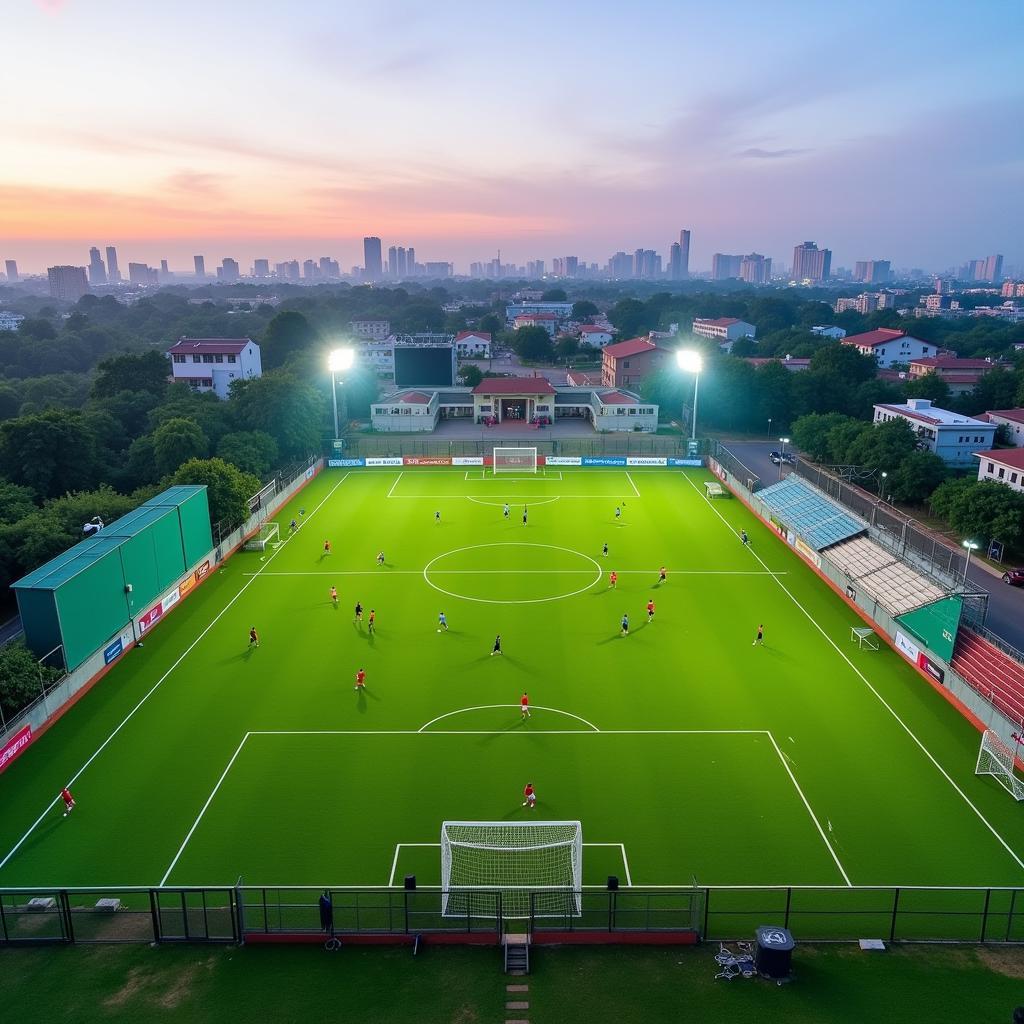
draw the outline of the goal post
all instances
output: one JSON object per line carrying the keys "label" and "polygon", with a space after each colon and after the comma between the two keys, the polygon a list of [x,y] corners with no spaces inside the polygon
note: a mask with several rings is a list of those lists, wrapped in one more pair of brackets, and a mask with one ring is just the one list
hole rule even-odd
{"label": "goal post", "polygon": [[256,551],[264,551],[266,547],[279,541],[279,526],[277,522],[269,522],[262,525],[258,531],[247,540],[244,546],[245,550]]}
{"label": "goal post", "polygon": [[441,829],[442,916],[496,916],[498,901],[480,898],[484,893],[500,893],[502,916],[507,917],[546,916],[581,916],[582,854],[582,829],[580,821],[493,822],[445,821]]}
{"label": "goal post", "polygon": [[976,775],[991,775],[1018,801],[1024,801],[1024,783],[1016,775],[1014,771],[1015,751],[993,730],[986,730],[983,734],[976,769]]}
{"label": "goal post", "polygon": [[495,447],[493,451],[492,469],[494,474],[505,473],[531,473],[536,474],[538,470],[537,455],[537,447]]}

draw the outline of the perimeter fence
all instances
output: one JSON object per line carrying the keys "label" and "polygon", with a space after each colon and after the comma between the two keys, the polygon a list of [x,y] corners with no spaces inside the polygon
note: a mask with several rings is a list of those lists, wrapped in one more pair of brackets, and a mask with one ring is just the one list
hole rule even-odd
{"label": "perimeter fence", "polygon": [[539,431],[529,436],[518,438],[501,434],[446,440],[387,434],[347,437],[343,449],[330,449],[328,454],[353,458],[415,456],[444,457],[491,456],[495,447],[519,447],[536,448],[539,455],[549,456],[652,455],[657,456],[686,455],[687,439],[680,436],[662,436],[643,433],[633,433],[587,437],[549,438]]}

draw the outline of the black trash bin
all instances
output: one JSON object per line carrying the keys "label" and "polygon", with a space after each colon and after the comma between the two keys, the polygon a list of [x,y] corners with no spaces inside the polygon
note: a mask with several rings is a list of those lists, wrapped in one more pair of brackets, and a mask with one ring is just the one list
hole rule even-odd
{"label": "black trash bin", "polygon": [[778,926],[759,926],[756,931],[756,944],[755,965],[758,973],[765,977],[777,980],[787,979],[790,975],[792,954],[795,942],[789,930]]}

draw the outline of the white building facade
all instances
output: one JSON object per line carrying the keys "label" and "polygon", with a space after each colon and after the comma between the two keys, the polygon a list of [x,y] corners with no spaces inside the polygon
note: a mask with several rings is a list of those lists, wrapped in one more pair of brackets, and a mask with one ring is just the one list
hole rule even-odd
{"label": "white building facade", "polygon": [[738,319],[728,318],[709,319],[695,318],[692,324],[692,332],[696,335],[717,341],[723,350],[730,351],[733,343],[743,337],[756,338],[756,326]]}
{"label": "white building facade", "polygon": [[235,380],[250,379],[262,376],[260,348],[252,339],[211,339],[181,338],[168,352],[174,381],[183,381],[197,391],[214,391],[220,399],[227,399],[230,385]]}
{"label": "white building facade", "polygon": [[979,461],[978,481],[988,480],[1000,483],[1018,492],[1024,492],[1024,449],[1016,448],[1012,449],[994,450],[976,452],[975,456]]}
{"label": "white building facade", "polygon": [[602,348],[611,343],[615,334],[611,329],[595,325],[583,325],[580,329],[580,343],[591,346],[595,348]]}
{"label": "white building facade", "polygon": [[874,425],[900,418],[909,423],[918,439],[918,448],[933,452],[953,467],[971,467],[975,452],[992,447],[996,428],[994,424],[936,407],[927,399],[910,399],[903,405],[874,405]]}
{"label": "white building facade", "polygon": [[840,343],[854,347],[862,354],[872,356],[880,368],[890,368],[895,365],[907,365],[914,360],[937,355],[938,349],[934,343],[915,338],[900,330],[881,328],[868,332],[847,337]]}
{"label": "white building facade", "polygon": [[1024,447],[1024,408],[1001,410],[990,410],[985,413],[985,418],[991,423],[995,424],[997,428],[1004,425],[1010,434],[1009,442],[1016,447]]}
{"label": "white building facade", "polygon": [[9,311],[0,310],[0,331],[7,331],[11,332],[16,331],[25,318],[23,315],[14,313]]}
{"label": "white building facade", "polygon": [[455,351],[458,358],[483,359],[491,358],[491,333],[485,332],[461,331],[454,338]]}

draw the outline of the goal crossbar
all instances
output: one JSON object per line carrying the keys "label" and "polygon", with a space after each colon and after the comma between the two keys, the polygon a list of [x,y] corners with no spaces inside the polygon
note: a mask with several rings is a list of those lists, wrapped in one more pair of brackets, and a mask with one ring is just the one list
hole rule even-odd
{"label": "goal crossbar", "polygon": [[1009,745],[993,730],[986,730],[983,734],[975,774],[980,775],[989,775],[996,779],[1018,801],[1024,801],[1024,782],[1015,775],[1014,768],[1015,754]]}
{"label": "goal crossbar", "polygon": [[244,546],[246,550],[255,550],[262,551],[266,549],[267,545],[275,542],[279,540],[279,525],[276,521],[262,524],[260,529],[247,540]]}
{"label": "goal crossbar", "polygon": [[537,473],[537,447],[495,447],[493,450],[492,469],[493,474],[517,472]]}

